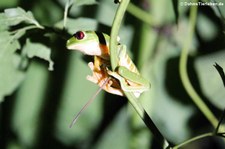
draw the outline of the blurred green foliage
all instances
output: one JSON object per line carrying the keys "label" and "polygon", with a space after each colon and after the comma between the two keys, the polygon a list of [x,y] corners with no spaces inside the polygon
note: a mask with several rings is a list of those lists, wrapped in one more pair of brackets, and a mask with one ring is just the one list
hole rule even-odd
{"label": "blurred green foliage", "polygon": [[[0,103],[0,148],[13,149],[43,148],[88,149],[93,148],[98,149],[159,148],[144,124],[131,107],[127,105],[126,98],[108,94],[103,91],[99,94],[93,103],[82,115],[73,128],[68,127],[73,117],[96,91],[98,86],[86,80],[86,76],[91,73],[87,65],[88,58],[77,52],[67,50],[65,46],[66,40],[75,32],[79,30],[98,30],[109,34],[117,6],[112,0],[70,0],[40,0],[36,1],[14,0],[0,0]],[[150,80],[152,86],[150,90],[142,95],[139,99],[160,130],[171,143],[177,144],[189,138],[205,132],[213,131],[213,127],[190,99],[181,83],[178,69],[179,65],[179,57],[188,32],[189,6],[181,6],[182,1],[154,0],[133,0],[133,4],[148,14],[152,24],[148,24],[133,16],[132,12],[137,13],[133,8],[129,7],[120,32],[120,41],[128,46],[130,55],[144,76]],[[198,16],[194,36],[189,54],[188,67],[188,74],[194,87],[219,120],[219,118],[225,106],[225,91],[220,77],[217,71],[213,66],[216,62],[225,69],[225,40],[224,35],[225,29],[225,2],[221,0],[224,6],[206,6],[198,7]],[[224,142],[220,139],[211,137],[190,144],[185,148],[210,148],[215,144],[214,148],[225,148]],[[69,6],[68,16],[65,16],[65,5]]]}

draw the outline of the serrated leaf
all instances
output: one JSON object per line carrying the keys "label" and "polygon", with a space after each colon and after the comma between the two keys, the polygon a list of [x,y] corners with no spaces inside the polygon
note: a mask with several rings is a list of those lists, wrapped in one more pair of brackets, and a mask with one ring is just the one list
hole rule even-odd
{"label": "serrated leaf", "polygon": [[6,20],[6,16],[2,13],[0,13],[0,31],[3,31],[8,29],[8,23],[4,20]]}
{"label": "serrated leaf", "polygon": [[51,59],[50,54],[51,56],[51,50],[46,46],[42,44],[38,43],[33,43],[28,40],[27,39],[26,44],[23,50],[23,52],[30,58],[37,57],[45,60],[49,62],[49,68],[47,68],[51,71],[53,71],[53,67],[54,63]]}
{"label": "serrated leaf", "polygon": [[22,22],[27,22],[25,23],[33,24],[39,27],[41,27],[40,25],[35,19],[33,15],[30,11],[27,12],[23,9],[19,7],[17,8],[13,8],[5,9],[4,13],[5,17],[3,17],[1,21],[5,22],[6,23],[10,26],[16,25]]}
{"label": "serrated leaf", "polygon": [[17,39],[21,38],[26,32],[26,29],[24,28],[19,30],[14,34],[14,38]]}
{"label": "serrated leaf", "polygon": [[19,44],[18,40],[15,39],[14,36],[10,36],[9,32],[5,31],[3,32],[1,32],[0,35],[0,58],[5,58],[7,54],[8,55],[13,54],[16,50],[20,48],[20,44]]}
{"label": "serrated leaf", "polygon": [[23,79],[24,77],[24,73],[19,70],[18,69],[18,65],[20,61],[20,57],[17,57],[19,56],[14,54],[14,53],[19,47],[20,46],[17,40],[15,40],[10,36],[8,32],[1,32],[0,35],[0,46],[1,44],[0,53],[0,96],[0,102],[3,101],[4,97],[11,94],[18,86]]}

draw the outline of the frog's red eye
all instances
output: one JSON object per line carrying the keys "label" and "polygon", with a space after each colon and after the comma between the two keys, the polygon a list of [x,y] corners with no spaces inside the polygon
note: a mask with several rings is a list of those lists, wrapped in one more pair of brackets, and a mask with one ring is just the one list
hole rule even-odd
{"label": "frog's red eye", "polygon": [[73,36],[77,39],[80,40],[84,38],[85,34],[83,33],[85,32],[80,31],[76,32]]}

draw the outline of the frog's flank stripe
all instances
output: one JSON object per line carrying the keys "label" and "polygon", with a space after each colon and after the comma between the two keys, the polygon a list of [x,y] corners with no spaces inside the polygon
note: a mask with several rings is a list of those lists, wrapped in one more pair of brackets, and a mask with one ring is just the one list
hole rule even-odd
{"label": "frog's flank stripe", "polygon": [[103,34],[104,33],[99,32],[95,32],[98,38],[100,44],[105,45],[107,45],[106,40]]}

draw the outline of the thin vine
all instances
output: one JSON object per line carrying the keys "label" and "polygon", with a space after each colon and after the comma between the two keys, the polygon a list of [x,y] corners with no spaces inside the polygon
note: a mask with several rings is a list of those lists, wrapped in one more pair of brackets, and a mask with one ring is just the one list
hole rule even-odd
{"label": "thin vine", "polygon": [[[111,31],[111,37],[109,46],[110,50],[110,57],[112,70],[113,70],[114,72],[118,65],[117,50],[117,39],[119,31],[122,21],[130,0],[122,0],[122,2],[120,2],[120,4],[117,10],[113,23]],[[139,102],[133,95],[132,93],[128,92],[124,92],[130,103],[134,108],[138,114],[144,122],[149,129],[157,139],[160,144],[163,144],[163,147],[166,148],[170,148],[170,144],[164,137],[158,129],[150,117]]]}
{"label": "thin vine", "polygon": [[[196,105],[210,122],[213,126],[215,128],[216,128],[218,124],[218,120],[217,119],[212,112],[203,101],[193,87],[188,76],[187,69],[188,51],[188,50],[190,47],[191,42],[193,38],[194,30],[196,22],[197,14],[197,6],[192,6],[191,8],[190,19],[189,30],[189,34],[187,38],[181,53],[179,64],[179,69],[181,80],[185,89],[193,101]],[[193,2],[197,2],[196,0]]]}

